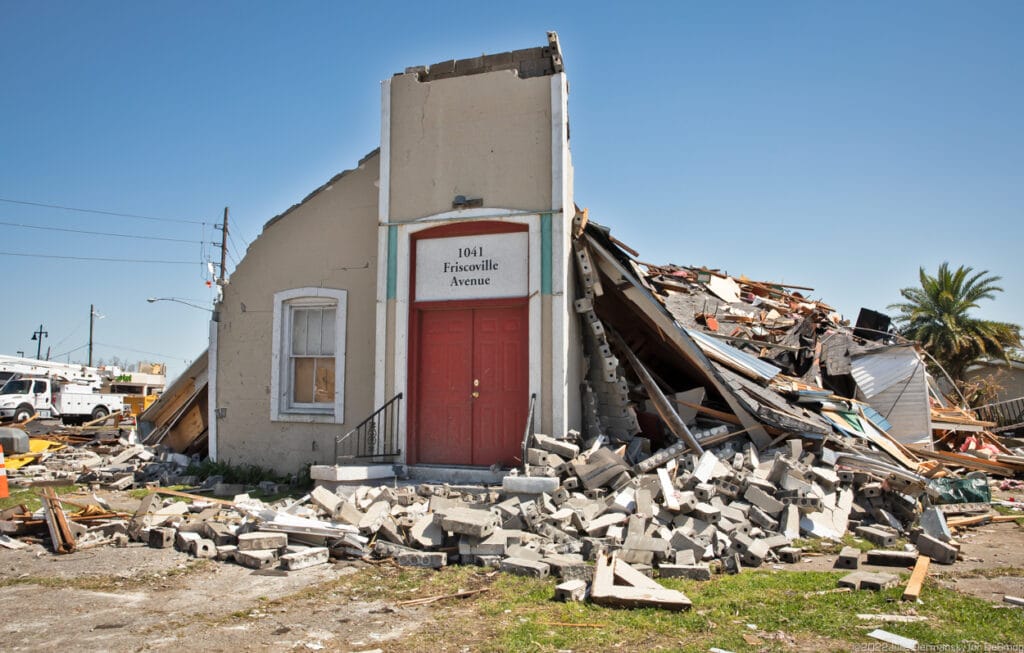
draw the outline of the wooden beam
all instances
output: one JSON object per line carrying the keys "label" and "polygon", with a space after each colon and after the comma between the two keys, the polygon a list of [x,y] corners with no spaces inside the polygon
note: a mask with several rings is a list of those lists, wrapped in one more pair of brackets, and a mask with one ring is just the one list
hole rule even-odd
{"label": "wooden beam", "polygon": [[902,600],[907,601],[916,601],[919,597],[922,589],[923,583],[928,571],[931,559],[927,556],[923,555],[919,555],[912,573],[902,596]]}

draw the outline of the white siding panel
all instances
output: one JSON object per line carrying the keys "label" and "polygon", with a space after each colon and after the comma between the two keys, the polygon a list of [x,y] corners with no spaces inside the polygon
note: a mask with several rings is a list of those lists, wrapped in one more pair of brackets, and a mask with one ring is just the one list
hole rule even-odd
{"label": "white siding panel", "polygon": [[915,350],[911,347],[903,348],[889,348],[879,353],[860,356],[853,360],[851,372],[862,395],[868,399],[904,381],[920,368],[923,370],[923,364]]}

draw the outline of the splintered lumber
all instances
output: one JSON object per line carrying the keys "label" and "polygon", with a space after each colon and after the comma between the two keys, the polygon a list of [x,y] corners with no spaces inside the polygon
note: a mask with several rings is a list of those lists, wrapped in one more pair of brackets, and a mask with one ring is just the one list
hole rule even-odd
{"label": "splintered lumber", "polygon": [[984,459],[970,455],[947,451],[932,451],[919,447],[909,447],[910,451],[918,456],[939,461],[947,464],[1004,476],[1012,476],[1018,471],[1024,470],[1024,466],[1008,464],[989,459]]}
{"label": "splintered lumber", "polygon": [[86,428],[102,424],[112,418],[119,418],[123,415],[123,411],[115,411],[100,418],[84,423],[81,428]]}
{"label": "splintered lumber", "polygon": [[76,544],[75,538],[70,529],[67,518],[61,507],[60,501],[52,488],[44,488],[41,496],[44,510],[44,516],[50,535],[54,551],[59,554],[71,553],[75,550]]}
{"label": "splintered lumber", "polygon": [[931,559],[927,556],[923,555],[919,555],[905,589],[902,595],[902,600],[907,601],[916,601],[919,597],[922,589],[923,583],[928,571]]}
{"label": "splintered lumber", "polygon": [[163,488],[154,488],[149,492],[152,494],[166,495],[190,499],[197,501],[209,502],[231,507],[235,505],[233,501],[226,500],[194,494]]}
{"label": "splintered lumber", "polygon": [[613,555],[602,554],[598,556],[590,598],[595,604],[611,607],[654,607],[678,611],[689,610],[692,606],[691,601],[681,592],[665,588]]}
{"label": "splintered lumber", "polygon": [[615,336],[615,340],[627,357],[632,367],[644,386],[658,414],[672,432],[680,441],[685,442],[692,451],[698,455],[702,454],[704,450],[674,409],[653,378],[635,355],[621,338]]}

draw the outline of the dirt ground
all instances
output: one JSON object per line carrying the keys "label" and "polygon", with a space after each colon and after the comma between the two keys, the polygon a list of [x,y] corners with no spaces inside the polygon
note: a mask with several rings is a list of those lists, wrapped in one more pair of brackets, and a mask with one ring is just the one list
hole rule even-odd
{"label": "dirt ground", "polygon": [[[170,549],[154,549],[134,543],[127,548],[99,547],[59,557],[39,544],[15,551],[0,548],[0,648],[7,651],[79,650],[102,651],[202,650],[207,651],[352,651],[401,650],[401,637],[445,615],[444,606],[400,607],[396,603],[402,597],[352,596],[339,581],[367,566],[363,562],[325,565],[295,572],[270,570],[254,571],[234,564],[198,560]],[[964,559],[952,566],[932,565],[930,575],[946,586],[998,603],[1005,594],[1024,597],[1024,530],[1013,521],[971,529],[960,538]],[[793,570],[831,570],[836,554],[809,555],[800,564],[783,566]],[[113,504],[126,507],[136,501],[125,495],[106,496]]]}

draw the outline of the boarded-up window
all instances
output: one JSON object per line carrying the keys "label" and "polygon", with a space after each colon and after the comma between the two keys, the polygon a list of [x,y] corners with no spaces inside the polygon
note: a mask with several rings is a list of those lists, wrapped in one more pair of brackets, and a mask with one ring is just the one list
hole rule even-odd
{"label": "boarded-up window", "polygon": [[292,383],[291,403],[295,405],[308,404],[330,404],[334,403],[335,387],[335,360],[334,355],[336,308],[314,307],[294,307],[292,311],[291,365]]}
{"label": "boarded-up window", "polygon": [[271,392],[275,399],[271,403],[271,420],[278,421],[344,423],[346,318],[347,314],[347,290],[319,287],[306,287],[279,291],[274,294],[273,343],[271,379]]}

